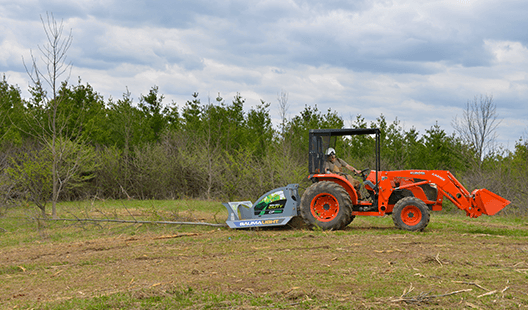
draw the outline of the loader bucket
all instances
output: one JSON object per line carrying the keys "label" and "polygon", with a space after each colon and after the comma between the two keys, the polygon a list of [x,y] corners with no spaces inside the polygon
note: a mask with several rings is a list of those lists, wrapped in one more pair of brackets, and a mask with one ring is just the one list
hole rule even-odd
{"label": "loader bucket", "polygon": [[511,202],[488,190],[484,189],[476,189],[472,194],[477,207],[483,213],[490,216],[495,214],[501,210]]}

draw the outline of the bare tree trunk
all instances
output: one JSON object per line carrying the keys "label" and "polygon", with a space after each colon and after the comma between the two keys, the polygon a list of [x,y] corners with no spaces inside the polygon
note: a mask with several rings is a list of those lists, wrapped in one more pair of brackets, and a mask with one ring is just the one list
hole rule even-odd
{"label": "bare tree trunk", "polygon": [[[207,124],[207,132],[206,132],[204,149],[205,149],[207,161],[207,187],[206,192],[207,200],[210,200],[212,196],[212,191],[217,177],[219,173],[218,160],[217,156],[218,156],[220,145],[218,142],[214,143],[213,139],[220,137],[214,137],[211,126],[211,121],[208,121]],[[220,125],[216,132],[220,132]],[[210,118],[210,115],[206,116]]]}
{"label": "bare tree trunk", "polygon": [[[55,105],[53,110],[52,127],[52,145],[51,149],[52,153],[52,180],[53,184],[52,201],[52,217],[57,219],[56,204],[58,197],[58,188],[57,165],[57,159],[56,140],[57,136],[56,135],[56,114],[57,106]],[[56,97],[54,94],[54,102],[56,101]]]}
{"label": "bare tree trunk", "polygon": [[287,111],[289,106],[288,103],[288,93],[282,90],[278,95],[277,99],[279,103],[279,112],[281,120],[280,129],[281,142],[283,155],[285,157],[289,157],[291,152],[291,146],[286,140],[286,133],[287,115]]}
{"label": "bare tree trunk", "polygon": [[278,95],[277,99],[279,103],[279,110],[281,121],[280,128],[281,136],[284,138],[286,122],[287,122],[287,118],[288,102],[288,93],[282,90],[281,91]]}

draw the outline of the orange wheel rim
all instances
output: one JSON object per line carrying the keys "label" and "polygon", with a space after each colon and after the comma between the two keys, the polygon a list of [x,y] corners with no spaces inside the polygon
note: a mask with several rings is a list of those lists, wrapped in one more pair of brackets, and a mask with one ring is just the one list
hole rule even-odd
{"label": "orange wheel rim", "polygon": [[403,223],[409,226],[413,226],[417,224],[421,221],[422,217],[422,214],[420,210],[417,206],[411,205],[409,206],[404,207],[401,213],[401,218]]}
{"label": "orange wheel rim", "polygon": [[339,211],[339,204],[336,198],[332,195],[325,193],[316,196],[312,201],[311,208],[311,212],[314,217],[319,221],[324,222],[328,222],[333,220],[338,215]]}

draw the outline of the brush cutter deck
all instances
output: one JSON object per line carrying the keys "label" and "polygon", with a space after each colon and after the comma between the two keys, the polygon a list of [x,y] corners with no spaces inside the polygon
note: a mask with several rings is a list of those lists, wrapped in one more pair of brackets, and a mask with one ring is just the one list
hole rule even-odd
{"label": "brush cutter deck", "polygon": [[269,226],[280,226],[288,224],[293,217],[298,216],[299,210],[300,197],[298,193],[299,184],[290,184],[285,187],[274,189],[261,196],[254,204],[250,201],[232,202],[222,203],[227,209],[229,214],[226,222],[230,228],[268,227]]}

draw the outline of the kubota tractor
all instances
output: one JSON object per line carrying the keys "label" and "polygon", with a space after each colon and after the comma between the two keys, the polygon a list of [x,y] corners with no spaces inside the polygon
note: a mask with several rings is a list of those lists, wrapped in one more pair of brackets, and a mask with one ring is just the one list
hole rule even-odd
{"label": "kubota tractor", "polygon": [[[494,215],[511,202],[485,189],[477,189],[470,193],[449,171],[437,170],[418,170],[380,171],[380,129],[317,129],[309,131],[309,179],[313,182],[299,198],[297,183],[273,190],[265,194],[254,204],[249,201],[224,203],[229,212],[227,223],[231,228],[240,228],[285,225],[293,218],[299,216],[311,227],[317,226],[324,230],[333,230],[342,229],[352,222],[355,216],[383,216],[390,213],[397,228],[412,231],[421,231],[428,225],[431,211],[442,211],[442,203],[445,197],[471,217],[477,217],[482,214]],[[361,171],[364,187],[368,195],[361,200],[359,194],[343,173],[324,173],[325,153],[327,148],[334,147],[338,136],[354,136],[356,135],[374,135],[375,143],[376,166],[374,170],[366,169]]]}

